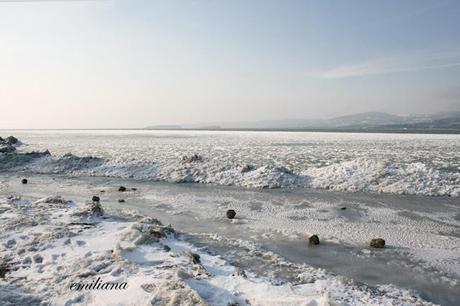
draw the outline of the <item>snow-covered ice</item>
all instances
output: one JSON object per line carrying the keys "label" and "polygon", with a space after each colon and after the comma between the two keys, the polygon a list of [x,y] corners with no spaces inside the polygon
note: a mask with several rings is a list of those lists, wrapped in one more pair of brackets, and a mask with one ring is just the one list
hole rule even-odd
{"label": "snow-covered ice", "polygon": [[[357,134],[336,133],[228,132],[181,131],[30,131],[16,132],[26,145],[19,148],[19,152],[41,151],[50,150],[51,154],[3,154],[0,158],[0,170],[19,171],[23,170],[44,173],[56,173],[133,178],[156,181],[204,183],[262,188],[286,188],[303,187],[333,190],[458,197],[460,193],[460,135]],[[197,154],[199,158],[189,158]]]}

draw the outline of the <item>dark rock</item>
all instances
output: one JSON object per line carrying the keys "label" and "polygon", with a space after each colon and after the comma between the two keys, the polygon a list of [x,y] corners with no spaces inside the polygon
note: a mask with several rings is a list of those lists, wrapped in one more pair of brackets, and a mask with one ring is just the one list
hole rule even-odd
{"label": "dark rock", "polygon": [[201,256],[195,253],[191,253],[190,255],[193,263],[196,264],[202,263],[201,262],[200,257]]}
{"label": "dark rock", "polygon": [[17,150],[16,149],[16,148],[9,144],[7,143],[3,143],[5,144],[0,144],[0,153],[11,153]]}
{"label": "dark rock", "polygon": [[167,252],[169,252],[171,249],[169,246],[165,245],[163,245],[163,250]]}
{"label": "dark rock", "polygon": [[120,192],[125,192],[126,191],[126,187],[122,186],[120,186],[118,190]]}
{"label": "dark rock", "polygon": [[131,188],[132,191],[137,191],[137,188]]}
{"label": "dark rock", "polygon": [[318,245],[320,244],[319,237],[317,235],[313,235],[309,237],[309,244],[312,245]]}
{"label": "dark rock", "polygon": [[149,229],[149,234],[154,237],[160,239],[166,238],[166,234],[164,230],[161,228],[153,227]]}
{"label": "dark rock", "polygon": [[119,199],[118,202],[121,203],[125,203],[125,200],[123,199]]}
{"label": "dark rock", "polygon": [[27,184],[28,182],[28,180],[24,178],[24,179],[21,180],[22,184]]}
{"label": "dark rock", "polygon": [[50,150],[46,150],[46,151],[41,152],[39,151],[35,151],[23,153],[25,154],[23,155],[34,158],[38,158],[51,155],[52,154],[48,151]]}
{"label": "dark rock", "polygon": [[10,136],[6,138],[5,141],[9,144],[13,145],[18,143],[19,141],[16,137],[12,136]]}
{"label": "dark rock", "polygon": [[235,271],[234,276],[237,275],[235,276],[240,276],[244,278],[247,278],[247,276],[245,272],[242,268],[238,267],[237,267]]}
{"label": "dark rock", "polygon": [[227,210],[226,214],[227,218],[232,219],[234,219],[236,215],[236,214],[235,210],[229,209],[231,210]]}
{"label": "dark rock", "polygon": [[1,264],[0,267],[0,278],[5,279],[6,274],[11,271],[8,265],[6,264]]}
{"label": "dark rock", "polygon": [[100,202],[100,197],[96,196],[93,196],[92,199],[93,202]]}
{"label": "dark rock", "polygon": [[381,238],[375,238],[377,239],[372,239],[370,243],[370,247],[375,248],[384,248],[385,246],[385,240]]}
{"label": "dark rock", "polygon": [[346,210],[348,208],[344,207],[339,208],[342,210]]}
{"label": "dark rock", "polygon": [[182,157],[182,161],[188,163],[198,162],[202,162],[204,160],[203,157],[197,154],[195,154],[191,156],[184,156]]}

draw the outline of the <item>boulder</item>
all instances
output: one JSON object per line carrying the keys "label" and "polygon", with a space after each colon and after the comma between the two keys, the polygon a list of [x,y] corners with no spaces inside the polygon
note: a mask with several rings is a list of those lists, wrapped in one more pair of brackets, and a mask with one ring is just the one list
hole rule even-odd
{"label": "boulder", "polygon": [[24,178],[21,180],[22,185],[23,184],[27,184],[28,182],[28,180]]}
{"label": "boulder", "polygon": [[125,203],[125,200],[123,199],[119,199],[118,202],[121,203]]}
{"label": "boulder", "polygon": [[120,192],[125,192],[126,191],[126,187],[122,186],[120,186],[118,190]]}
{"label": "boulder", "polygon": [[7,137],[5,141],[9,144],[11,145],[18,144],[19,140],[15,137],[14,136],[10,136],[8,137]]}
{"label": "boulder", "polygon": [[375,238],[370,241],[370,247],[375,248],[384,248],[385,246],[385,240],[381,238]]}
{"label": "boulder", "polygon": [[226,215],[228,219],[234,219],[236,215],[236,214],[235,210],[231,209],[229,210],[227,210]]}
{"label": "boulder", "polygon": [[318,245],[320,244],[319,237],[317,235],[313,235],[309,237],[309,244],[312,245]]}
{"label": "boulder", "polygon": [[93,196],[92,199],[93,202],[100,202],[100,197],[96,196]]}

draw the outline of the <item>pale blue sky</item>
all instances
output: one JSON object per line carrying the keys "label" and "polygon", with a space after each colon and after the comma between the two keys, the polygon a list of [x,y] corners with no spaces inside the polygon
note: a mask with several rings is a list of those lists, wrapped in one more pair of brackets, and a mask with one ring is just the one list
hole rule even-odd
{"label": "pale blue sky", "polygon": [[269,1],[204,1],[105,0],[97,1],[0,1],[0,106],[2,117],[0,128],[71,128],[140,127],[157,124],[298,118],[323,118],[365,111],[384,111],[400,114],[460,110],[460,1],[453,0],[357,1]]}

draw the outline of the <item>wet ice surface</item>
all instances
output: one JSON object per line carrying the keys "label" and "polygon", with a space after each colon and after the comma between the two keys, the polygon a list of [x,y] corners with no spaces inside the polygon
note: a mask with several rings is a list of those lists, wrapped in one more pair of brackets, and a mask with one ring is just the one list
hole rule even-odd
{"label": "wet ice surface", "polygon": [[[233,187],[220,187],[191,184],[184,185],[101,178],[69,178],[31,175],[29,184],[22,186],[18,175],[1,176],[0,193],[15,193],[38,199],[51,194],[58,194],[76,201],[85,201],[95,194],[100,196],[104,207],[115,210],[129,208],[160,219],[166,224],[171,223],[175,229],[185,233],[186,239],[196,245],[205,247],[238,266],[258,274],[267,276],[275,283],[298,282],[299,267],[286,264],[273,264],[272,258],[266,261],[260,259],[265,257],[271,258],[270,251],[295,264],[309,264],[371,285],[384,284],[393,284],[399,287],[417,290],[424,299],[444,305],[456,305],[460,297],[460,219],[460,204],[457,198],[450,198],[386,195],[373,195],[314,191],[310,190],[251,190]],[[388,247],[380,251],[367,248],[370,238],[384,237]],[[321,240],[320,247],[307,247],[307,237],[311,234],[318,234]],[[230,208],[237,210],[237,219],[233,221],[224,218],[225,211]],[[117,191],[119,185],[138,188],[122,194]],[[201,284],[192,284],[198,290]],[[127,202],[117,203],[122,198]]]}
{"label": "wet ice surface", "polygon": [[[8,156],[1,160],[0,169],[13,171],[26,170],[35,172],[134,178],[156,181],[204,183],[247,187],[290,188],[303,187],[341,191],[446,196],[458,197],[460,193],[460,135],[361,134],[331,133],[243,132],[165,131],[13,131],[26,145],[19,148],[21,152],[49,149],[52,155],[33,159],[29,157],[14,161]],[[189,159],[196,154],[201,158]],[[83,158],[93,155],[93,159]],[[70,152],[74,155],[65,155]]]}

